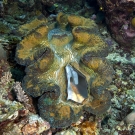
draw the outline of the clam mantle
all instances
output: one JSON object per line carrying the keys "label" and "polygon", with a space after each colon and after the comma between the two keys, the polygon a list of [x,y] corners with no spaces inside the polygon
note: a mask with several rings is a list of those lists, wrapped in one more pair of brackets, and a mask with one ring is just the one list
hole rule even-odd
{"label": "clam mantle", "polygon": [[71,123],[76,122],[83,113],[84,110],[97,115],[103,113],[110,107],[111,97],[108,91],[105,90],[112,80],[113,70],[111,66],[105,58],[108,53],[108,46],[102,38],[94,21],[80,16],[70,15],[59,13],[55,22],[52,22],[41,16],[31,22],[20,27],[19,30],[22,34],[25,34],[24,38],[16,48],[16,61],[20,64],[26,66],[26,75],[23,80],[23,88],[27,94],[34,98],[38,98],[38,107],[40,116],[46,120],[50,122],[51,126],[57,128],[66,127],[70,125]]}

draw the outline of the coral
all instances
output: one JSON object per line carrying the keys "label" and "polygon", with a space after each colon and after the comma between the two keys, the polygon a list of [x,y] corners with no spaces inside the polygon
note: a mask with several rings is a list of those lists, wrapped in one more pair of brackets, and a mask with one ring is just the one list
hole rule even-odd
{"label": "coral", "polygon": [[28,117],[28,122],[26,123],[25,124],[22,128],[22,131],[23,135],[26,135],[31,134],[29,135],[35,134],[40,135],[41,132],[42,134],[42,132],[47,130],[51,127],[50,126],[48,122],[44,120],[40,117],[37,115],[33,115],[33,114],[29,116]]}
{"label": "coral", "polygon": [[21,102],[28,102],[29,100],[27,95],[25,95],[25,93],[22,89],[20,82],[16,82],[14,85],[14,88],[13,86],[15,93],[16,91],[18,101]]}
{"label": "coral", "polygon": [[56,135],[77,135],[75,131],[71,129],[70,129],[56,133]]}
{"label": "coral", "polygon": [[32,98],[27,95],[26,94],[22,88],[21,83],[19,82],[15,82],[13,86],[13,88],[14,90],[18,101],[23,104],[25,108],[31,112],[35,113],[36,111],[35,112],[35,107],[33,106],[33,102]]}
{"label": "coral", "polygon": [[[1,123],[0,124],[3,128],[4,123],[5,125],[5,126],[0,132],[2,134],[7,135],[11,135],[15,134],[20,135],[29,135],[27,134],[31,135],[34,134],[39,135],[43,132],[48,130],[50,128],[50,124],[46,121],[44,120],[40,117],[39,116],[28,112],[28,110],[20,110],[17,115],[17,112],[16,115],[18,117],[11,120],[11,118],[9,121],[5,121]],[[19,119],[20,116],[23,119]]]}
{"label": "coral", "polygon": [[6,34],[10,33],[10,28],[6,25],[8,24],[3,23],[5,22],[0,21],[0,33],[2,34]]}
{"label": "coral", "polygon": [[60,2],[62,0],[41,0],[41,1],[44,5],[51,6],[57,2]]}
{"label": "coral", "polygon": [[0,79],[0,83],[1,93],[2,95],[1,96],[5,93],[3,92],[2,94],[2,88],[4,92],[5,90],[7,93],[11,91],[12,87],[11,87],[13,84],[13,79],[11,78],[12,76],[11,72],[7,71],[9,72],[4,72],[4,74]]}
{"label": "coral", "polygon": [[[109,57],[106,57],[111,61],[112,61],[115,72],[115,74],[112,85],[109,88],[109,89],[113,94],[112,103],[110,111],[109,110],[108,120],[104,120],[102,123],[102,128],[100,133],[101,135],[108,134],[108,135],[113,134],[118,134],[123,135],[127,134],[130,135],[134,134],[134,126],[132,125],[134,122],[134,114],[133,110],[135,110],[135,91],[134,74],[134,70],[133,72],[134,66],[134,55],[131,55],[127,53],[125,53],[123,49],[119,48],[117,43],[115,43],[113,47],[114,47],[114,51],[113,49],[112,52]],[[129,119],[127,119],[126,118],[129,114]],[[110,128],[107,127],[109,126]]]}
{"label": "coral", "polygon": [[78,126],[80,130],[80,133],[84,135],[96,135],[97,125],[97,123],[96,122],[92,122],[86,121],[82,123]]}
{"label": "coral", "polygon": [[[4,46],[8,45],[8,41],[3,38],[0,38],[0,57],[1,61],[3,61],[7,60],[7,53],[4,48]],[[6,62],[5,61],[5,63],[6,63]],[[6,66],[5,65],[5,67],[6,67]]]}
{"label": "coral", "polygon": [[[98,133],[98,122],[94,120],[93,122],[93,120],[87,121],[89,120],[79,119],[82,120],[77,122],[77,123],[72,124],[72,129],[76,131],[77,135],[79,134],[80,135],[80,134],[83,135],[97,135]],[[90,117],[89,119],[91,119]]]}
{"label": "coral", "polygon": [[135,42],[135,37],[134,20],[135,2],[131,0],[108,0],[110,1],[104,0],[98,0],[99,5],[101,6],[106,14],[106,22],[111,33],[113,38],[122,46],[125,47],[125,46],[129,48],[130,47],[134,46]]}
{"label": "coral", "polygon": [[104,89],[110,84],[113,74],[113,70],[110,65],[104,57],[106,57],[108,53],[108,45],[104,41],[99,32],[96,25],[92,20],[84,18],[80,16],[68,15],[61,13],[57,15],[57,22],[52,22],[48,21],[41,24],[34,25],[34,27],[32,30],[34,20],[28,24],[24,25],[30,27],[28,34],[24,38],[16,48],[16,61],[20,64],[26,66],[26,75],[23,80],[22,86],[26,93],[34,98],[38,98],[38,106],[39,112],[41,117],[47,120],[51,125],[53,127],[57,128],[66,127],[77,121],[83,114],[83,110],[87,110],[88,112],[93,113],[97,115],[104,113],[110,106],[111,98],[110,94]]}
{"label": "coral", "polygon": [[0,79],[0,107],[1,105],[0,112],[0,122],[7,120],[13,119],[17,117],[18,111],[23,108],[23,104],[22,106],[19,102],[13,101],[11,101],[12,99],[11,91],[13,86],[14,80],[11,78],[12,74],[8,71],[9,72],[4,72],[3,76]]}
{"label": "coral", "polygon": [[0,79],[4,74],[4,72],[8,72],[10,67],[9,66],[9,65],[6,60],[2,60],[1,58],[0,63]]}
{"label": "coral", "polygon": [[[9,68],[7,67],[1,71],[2,73],[0,77],[0,128],[1,126],[0,134],[10,135],[15,134],[19,134],[17,135],[23,134],[28,135],[26,134],[31,134],[36,133],[37,135],[49,129],[50,127],[49,123],[37,115],[34,114],[29,112],[30,109],[30,111],[35,113],[31,108],[33,107],[31,103],[30,105],[30,100],[26,94],[24,92],[21,87],[19,82],[14,82],[13,78],[12,80],[12,75],[9,71]],[[14,98],[14,97],[11,91],[13,89],[13,87],[16,92],[17,98],[20,102],[15,101]],[[2,60],[0,62],[1,62],[0,65],[3,65],[7,66],[5,62],[4,64]],[[27,106],[23,106],[26,105],[27,103]],[[24,105],[22,104],[23,102],[24,104]],[[3,69],[3,66],[2,67]]]}

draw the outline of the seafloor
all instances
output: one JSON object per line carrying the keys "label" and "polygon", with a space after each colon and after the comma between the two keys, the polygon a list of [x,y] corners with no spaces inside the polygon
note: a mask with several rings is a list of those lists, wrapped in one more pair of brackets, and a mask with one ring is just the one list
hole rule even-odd
{"label": "seafloor", "polygon": [[21,89],[21,82],[25,73],[24,71],[25,67],[18,65],[14,59],[16,46],[20,42],[22,38],[15,30],[21,25],[29,22],[35,18],[43,12],[47,18],[52,17],[56,17],[58,12],[63,12],[67,14],[73,14],[80,15],[87,18],[92,18],[95,11],[95,7],[89,7],[89,5],[82,5],[81,1],[75,1],[73,5],[71,1],[67,2],[56,2],[52,7],[50,6],[45,7],[47,10],[43,10],[40,4],[35,6],[34,0],[30,0],[29,2],[20,1],[22,0],[15,1],[4,0],[0,2],[0,55],[1,60],[0,67],[0,80],[1,78],[0,87],[0,135],[49,135],[53,134],[58,135],[135,135],[135,46],[130,50],[121,46],[112,38],[108,29],[105,23],[102,18],[97,21],[95,20],[99,28],[99,30],[105,41],[108,42],[109,48],[109,55],[106,57],[111,64],[114,70],[113,80],[107,89],[111,94],[112,98],[111,101],[111,105],[107,112],[101,115],[97,116],[90,114],[86,114],[79,119],[81,120],[77,122],[68,127],[59,129],[51,128],[50,127],[49,123],[38,116],[33,105],[31,97],[27,96],[25,92]]}

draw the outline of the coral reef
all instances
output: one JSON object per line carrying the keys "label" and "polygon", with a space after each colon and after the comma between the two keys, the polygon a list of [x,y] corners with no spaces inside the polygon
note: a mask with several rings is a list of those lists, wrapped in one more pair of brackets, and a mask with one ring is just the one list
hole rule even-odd
{"label": "coral reef", "polygon": [[44,131],[48,130],[50,127],[49,123],[48,122],[44,120],[40,117],[38,115],[30,114],[32,115],[28,116],[28,122],[26,122],[24,126],[22,128],[22,133],[25,135],[31,134],[29,135],[35,134],[39,135]]}
{"label": "coral reef", "polygon": [[18,0],[18,4],[20,7],[24,7],[24,9],[29,10],[31,10],[35,5],[36,1],[34,0],[28,0],[30,1],[24,0]]}
{"label": "coral reef", "polygon": [[132,0],[108,0],[110,1],[104,0],[98,0],[99,5],[100,5],[106,14],[106,22],[111,33],[113,38],[122,46],[128,46],[128,48],[131,48],[135,43],[135,35],[134,20],[135,2]]}
{"label": "coral reef", "polygon": [[[108,88],[108,89],[112,94],[111,104],[111,108],[107,111],[106,116],[102,119],[101,120],[101,124],[99,134],[102,135],[118,134],[122,135],[129,134],[127,135],[132,135],[135,133],[134,129],[135,125],[133,124],[134,120],[134,115],[135,105],[135,94],[134,96],[135,89],[135,74],[134,70],[135,66],[135,55],[134,50],[133,48],[129,54],[129,51],[123,49],[123,47],[121,46],[116,42],[112,39],[110,33],[106,30],[108,30],[106,26],[104,27],[102,27],[101,32],[105,40],[110,39],[112,43],[113,44],[108,46],[110,46],[110,52],[108,56],[106,57],[113,65],[114,71],[115,71],[113,80],[111,84]],[[131,122],[130,119],[126,119],[131,116],[132,117],[132,121]],[[130,121],[126,122],[126,120],[128,120]]]}
{"label": "coral reef", "polygon": [[[113,70],[111,66],[104,57],[107,56],[108,48],[107,50],[108,45],[104,42],[98,31],[96,24],[92,20],[72,15],[67,15],[60,13],[57,18],[58,21],[57,28],[55,28],[55,23],[51,23],[49,22],[39,25],[35,29],[30,31],[28,35],[23,39],[17,47],[16,52],[16,59],[19,64],[27,66],[25,72],[26,70],[26,75],[23,80],[23,88],[27,94],[33,97],[38,97],[38,106],[39,112],[41,117],[45,119],[50,123],[52,127],[66,127],[77,120],[83,114],[83,110],[86,110],[97,115],[104,113],[110,106],[111,95],[104,89],[110,84],[113,74]],[[67,25],[71,25],[72,30],[67,30]],[[67,97],[71,94],[69,100]],[[80,97],[83,98],[80,103]]]}
{"label": "coral reef", "polygon": [[[35,113],[32,108],[34,108],[32,103],[31,103],[29,98],[22,89],[22,88],[19,82],[14,82],[13,78],[12,80],[12,75],[10,71],[8,70],[10,69],[8,63],[7,65],[7,61],[1,60],[0,63],[1,72],[0,79],[0,125],[1,127],[0,134],[5,135],[9,135],[16,134],[20,135],[22,134],[26,135],[30,134],[34,134],[36,133],[38,135],[44,131],[48,130],[50,127],[49,123],[34,113]],[[15,100],[13,92],[13,88],[16,92],[16,94],[18,101]],[[5,69],[4,67],[5,65]]]}
{"label": "coral reef", "polygon": [[50,1],[46,0],[41,0],[41,1],[44,5],[51,6],[57,2],[63,1],[61,0],[48,0]]}
{"label": "coral reef", "polygon": [[14,85],[14,88],[13,86],[15,93],[16,91],[18,101],[21,102],[25,102],[26,104],[29,100],[28,97],[22,89],[20,82],[16,82]]}
{"label": "coral reef", "polygon": [[9,70],[9,66],[7,62],[8,61],[2,60],[0,60],[0,79],[4,74],[4,72],[8,72]]}
{"label": "coral reef", "polygon": [[32,98],[27,95],[26,94],[23,89],[22,90],[21,83],[19,82],[15,82],[13,86],[13,88],[16,94],[17,100],[24,105],[25,109],[29,110],[31,112],[35,113],[36,112],[33,104]]}
{"label": "coral reef", "polygon": [[7,25],[2,22],[0,22],[0,34],[6,34],[10,33],[10,29]]}
{"label": "coral reef", "polygon": [[76,132],[73,130],[69,130],[71,129],[67,130],[56,133],[56,135],[76,135]]}
{"label": "coral reef", "polygon": [[98,118],[97,121],[94,117],[96,116],[92,115],[94,116],[91,115],[89,118],[88,117],[86,121],[85,119],[82,115],[80,118],[77,122],[72,124],[73,125],[69,126],[71,127],[63,131],[55,133],[57,134],[55,135],[97,135],[99,134],[98,127]]}
{"label": "coral reef", "polygon": [[[135,106],[135,56],[135,48],[130,49],[130,46],[134,46],[134,29],[135,25],[134,0],[98,0],[100,8],[97,4],[95,0],[30,0],[4,0],[0,2],[0,36],[1,34],[0,42],[0,79],[0,89],[2,97],[0,107],[0,125],[1,127],[0,134],[11,135],[18,134],[45,134],[49,135],[53,134],[64,135],[79,135],[83,133],[87,134],[86,129],[90,131],[92,124],[87,123],[95,123],[93,134],[108,135],[124,135],[126,134],[131,135],[135,134],[134,114]],[[48,70],[55,66],[53,63],[58,55],[63,58],[59,51],[55,55],[55,49],[62,51],[69,47],[63,49],[55,48],[56,44],[56,35],[63,43],[64,34],[55,34],[58,33],[62,33],[64,30],[66,38],[67,31],[74,37],[69,44],[71,45],[70,54],[74,53],[73,55],[77,61],[78,66],[69,62],[68,65],[62,65],[64,68],[64,75],[62,70],[62,73],[58,74],[58,82],[61,76],[65,76],[64,81],[59,82],[61,85],[66,83],[66,89],[61,91],[61,86],[54,86],[54,82],[51,83],[52,89],[48,86],[48,82],[43,85],[45,78],[38,80],[37,78],[37,74],[44,77]],[[35,31],[42,26],[47,26],[49,29],[45,38],[41,39],[39,44],[44,48],[47,43],[50,50],[46,51],[46,58],[45,62],[41,59],[43,53],[35,47],[38,51],[34,51],[34,60],[30,65],[28,60],[26,67],[26,83],[24,78],[23,83],[18,82],[14,82],[13,78],[17,81],[22,81],[25,66],[18,65],[14,59],[15,46],[23,39],[26,41],[26,37],[35,32],[35,36],[31,38],[32,41],[35,37],[39,40],[40,34]],[[37,106],[37,102],[45,104],[41,106],[41,113],[47,114],[42,118],[50,117],[49,121],[53,120],[55,112],[55,125],[51,124],[52,127],[58,127],[57,124],[61,125],[60,127],[68,126],[71,123],[77,121],[76,123],[67,128],[53,128],[47,130],[50,126],[47,122],[37,115],[34,106]],[[27,80],[31,80],[29,87],[32,83],[31,89],[37,86],[36,89],[45,91],[41,88],[46,88],[45,92],[32,100],[33,99],[29,96],[36,92],[34,88],[34,92],[28,95],[26,86]],[[107,81],[110,81],[109,71],[102,67],[108,66],[108,62],[103,58],[105,57],[112,63],[115,72],[113,80],[110,86],[108,87]],[[97,47],[93,46],[93,49],[91,44],[96,44],[90,37],[87,32],[91,34],[92,39],[100,37],[106,42],[100,43],[97,43]],[[106,30],[106,24],[101,24],[102,18],[102,14],[97,13],[103,13],[103,17],[106,17],[106,21],[108,28]],[[74,106],[79,106],[76,111],[80,111],[75,120]],[[72,112],[64,119],[63,119],[66,108],[66,114],[69,114],[69,106]],[[110,37],[109,30],[112,35],[121,46],[120,46]],[[107,56],[108,49],[104,43],[108,44],[110,52],[108,58]],[[10,62],[12,77],[6,59]],[[77,81],[76,77],[77,75],[79,80],[79,85],[75,85]],[[86,75],[90,76],[90,80],[88,83]],[[87,48],[90,53],[82,52]],[[108,111],[106,111],[110,104],[110,98],[111,100],[111,106]],[[82,105],[83,113],[78,109]],[[99,28],[101,35],[100,35],[95,27]],[[93,19],[94,21],[90,21],[84,17]],[[88,90],[82,92],[81,87]],[[75,13],[73,15],[67,15],[58,12],[69,14]],[[83,27],[88,27],[93,31],[91,32],[86,28]],[[29,46],[30,41],[24,43]],[[112,100],[109,93],[108,89],[111,92]],[[68,121],[67,126],[63,121]],[[40,13],[42,12],[47,18],[47,19]],[[53,22],[57,19],[57,24]],[[19,27],[19,32],[15,29]],[[48,66],[42,64],[46,62]],[[55,90],[60,88],[60,92]],[[64,62],[59,61],[60,65]],[[42,108],[46,110],[43,113]],[[99,116],[97,115],[107,112]],[[62,113],[62,117],[58,116]],[[97,24],[99,25],[95,25],[94,20]],[[5,48],[8,53],[5,53]],[[57,104],[62,106],[57,107]],[[103,91],[105,87],[107,90]],[[36,20],[31,22],[32,19]],[[38,63],[42,60],[41,64]],[[54,30],[55,28],[60,30]],[[81,119],[77,119],[81,116]],[[61,98],[63,95],[64,99]],[[75,15],[80,15],[79,17]]]}
{"label": "coral reef", "polygon": [[[12,76],[10,72],[9,73],[9,68],[5,68],[7,69],[1,70],[2,74],[0,78],[0,124],[3,130],[0,131],[1,133],[4,129],[4,125],[8,123],[10,122],[8,121],[14,121],[17,117],[19,113],[20,110],[23,109],[23,105],[18,102],[14,101],[12,101],[13,99],[11,92],[14,81],[13,80],[11,77]],[[1,69],[5,63],[6,62],[1,61]],[[6,64],[5,66],[7,66]]]}

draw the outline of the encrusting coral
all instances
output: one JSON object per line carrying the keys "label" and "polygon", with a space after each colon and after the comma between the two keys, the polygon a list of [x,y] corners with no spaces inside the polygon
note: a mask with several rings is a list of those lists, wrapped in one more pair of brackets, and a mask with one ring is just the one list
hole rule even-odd
{"label": "encrusting coral", "polygon": [[[23,80],[23,88],[27,94],[35,98],[39,97],[38,98],[38,107],[40,116],[46,120],[50,123],[52,127],[60,128],[61,127],[66,127],[77,121],[83,113],[83,110],[86,110],[91,113],[98,115],[103,113],[110,107],[111,97],[108,91],[105,90],[112,80],[113,70],[111,66],[104,57],[106,57],[108,52],[108,45],[105,43],[100,35],[96,25],[93,20],[88,19],[78,16],[59,13],[57,16],[56,22],[50,22],[42,23],[36,27],[31,30],[27,34],[17,47],[16,52],[16,61],[20,64],[26,66],[26,75]],[[34,23],[31,22],[28,26]]]}

